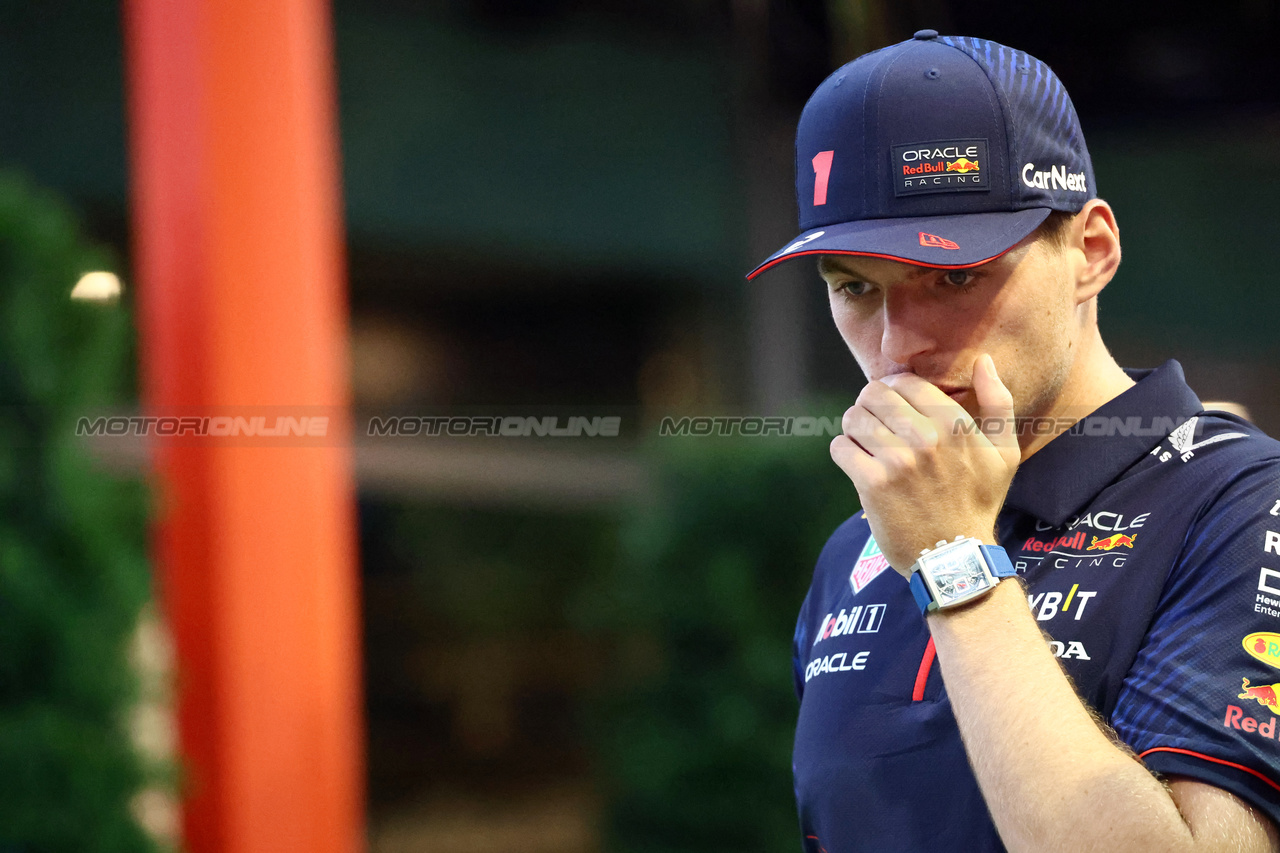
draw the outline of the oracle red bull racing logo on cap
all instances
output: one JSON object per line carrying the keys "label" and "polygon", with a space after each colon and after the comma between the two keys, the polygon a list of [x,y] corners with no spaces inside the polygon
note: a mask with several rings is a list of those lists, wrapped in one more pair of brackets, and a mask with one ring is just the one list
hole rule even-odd
{"label": "oracle red bull racing logo on cap", "polygon": [[987,139],[960,139],[906,144],[893,146],[891,152],[891,167],[896,197],[918,194],[969,191],[989,191],[991,185],[981,165],[987,162]]}
{"label": "oracle red bull racing logo on cap", "polygon": [[1270,632],[1255,632],[1244,637],[1242,641],[1243,648],[1254,658],[1275,668],[1280,668],[1280,633]]}

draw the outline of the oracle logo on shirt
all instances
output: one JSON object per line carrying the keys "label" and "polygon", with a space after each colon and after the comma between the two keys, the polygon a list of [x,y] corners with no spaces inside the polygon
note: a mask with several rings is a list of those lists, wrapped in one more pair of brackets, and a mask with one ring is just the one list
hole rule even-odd
{"label": "oracle logo on shirt", "polygon": [[871,653],[870,651],[861,651],[853,654],[841,652],[811,660],[805,669],[804,678],[806,683],[816,676],[828,673],[857,672],[865,670]]}
{"label": "oracle logo on shirt", "polygon": [[[1121,533],[1142,528],[1149,518],[1152,512],[1145,512],[1135,515],[1126,516],[1126,514],[1102,510],[1096,510],[1084,514],[1069,521],[1065,527],[1070,531],[1082,525],[1088,528],[1105,533]],[[1037,532],[1042,532],[1054,529],[1051,525],[1038,521],[1036,525]]]}

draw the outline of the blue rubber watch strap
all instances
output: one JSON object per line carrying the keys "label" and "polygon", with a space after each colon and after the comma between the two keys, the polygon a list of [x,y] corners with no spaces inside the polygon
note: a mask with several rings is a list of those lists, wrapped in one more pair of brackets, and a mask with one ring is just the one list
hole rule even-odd
{"label": "blue rubber watch strap", "polygon": [[912,594],[919,607],[922,614],[926,614],[933,603],[933,600],[928,591],[923,579],[918,572],[913,572],[910,578],[909,585]]}
{"label": "blue rubber watch strap", "polygon": [[995,546],[981,545],[980,549],[986,558],[987,564],[993,575],[1002,578],[1015,576],[1017,572],[1003,547]]}

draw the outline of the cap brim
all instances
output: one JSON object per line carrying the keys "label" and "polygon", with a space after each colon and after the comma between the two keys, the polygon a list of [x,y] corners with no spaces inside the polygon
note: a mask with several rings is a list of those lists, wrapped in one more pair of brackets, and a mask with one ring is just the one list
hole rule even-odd
{"label": "cap brim", "polygon": [[1007,252],[1039,226],[1051,212],[1047,207],[1020,211],[854,221],[809,229],[747,274],[748,280],[778,264],[797,257],[826,254],[869,256],[946,269],[966,268],[989,262]]}

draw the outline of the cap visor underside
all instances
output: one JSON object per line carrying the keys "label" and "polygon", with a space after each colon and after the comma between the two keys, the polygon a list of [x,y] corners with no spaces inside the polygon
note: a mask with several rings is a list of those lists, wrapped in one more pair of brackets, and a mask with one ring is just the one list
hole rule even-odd
{"label": "cap visor underside", "polygon": [[993,260],[1006,252],[1037,228],[1051,212],[1047,207],[1021,211],[855,221],[810,229],[747,274],[748,280],[778,264],[796,257],[826,254],[839,254],[878,257],[914,264],[947,269],[971,267]]}

